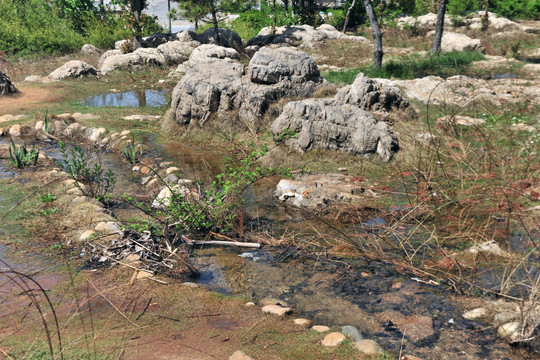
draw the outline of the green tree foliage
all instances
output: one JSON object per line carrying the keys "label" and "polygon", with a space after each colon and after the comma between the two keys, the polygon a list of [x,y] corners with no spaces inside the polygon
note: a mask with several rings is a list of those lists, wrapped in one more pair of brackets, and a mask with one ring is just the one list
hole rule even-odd
{"label": "green tree foliage", "polygon": [[55,8],[58,13],[60,17],[64,18],[70,21],[74,29],[80,34],[84,33],[85,19],[93,14],[97,9],[94,5],[93,0],[55,0],[54,2]]}

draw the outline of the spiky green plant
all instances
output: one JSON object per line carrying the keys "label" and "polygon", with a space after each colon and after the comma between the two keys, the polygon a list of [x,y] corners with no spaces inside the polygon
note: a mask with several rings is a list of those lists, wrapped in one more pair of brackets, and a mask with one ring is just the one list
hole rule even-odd
{"label": "spiky green plant", "polygon": [[39,156],[39,148],[34,145],[30,150],[27,150],[25,143],[19,147],[17,147],[12,138],[11,140],[11,146],[9,150],[10,154],[10,160],[12,164],[18,168],[22,168],[28,166],[36,164]]}
{"label": "spiky green plant", "polygon": [[44,130],[46,134],[49,134],[50,132],[50,120],[48,116],[48,111],[46,110],[44,122]]}
{"label": "spiky green plant", "polygon": [[135,144],[134,138],[132,138],[129,144],[125,145],[122,150],[123,155],[129,163],[133,165],[137,162],[138,162],[138,158],[142,156],[143,152],[142,144],[138,144],[139,150],[140,151],[137,151],[137,147]]}

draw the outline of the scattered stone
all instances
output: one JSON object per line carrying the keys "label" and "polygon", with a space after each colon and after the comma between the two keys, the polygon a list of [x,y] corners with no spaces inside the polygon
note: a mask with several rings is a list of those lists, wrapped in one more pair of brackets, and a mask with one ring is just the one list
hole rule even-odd
{"label": "scattered stone", "polygon": [[350,337],[354,342],[358,342],[364,339],[364,338],[360,332],[355,326],[347,325],[342,327],[341,332],[345,335]]}
{"label": "scattered stone", "polygon": [[126,116],[121,119],[127,120],[131,120],[148,121],[154,121],[162,119],[160,115],[129,115],[131,116]]}
{"label": "scattered stone", "polygon": [[91,44],[84,44],[81,49],[81,53],[83,54],[92,55],[100,54],[102,52],[98,48]]}
{"label": "scattered stone", "polygon": [[11,121],[26,119],[29,116],[25,115],[15,115],[8,114],[0,116],[0,123]]}
{"label": "scattered stone", "polygon": [[339,345],[344,341],[346,340],[346,336],[341,333],[337,332],[333,332],[329,334],[325,336],[325,337],[321,342],[323,346],[330,347],[334,347]]}
{"label": "scattered stone", "polygon": [[249,307],[254,307],[256,304],[253,302],[248,302],[244,304],[244,306]]}
{"label": "scattered stone", "polygon": [[305,327],[310,327],[312,325],[312,321],[307,319],[299,318],[298,319],[294,319],[294,324]]}
{"label": "scattered stone", "polygon": [[311,329],[317,332],[321,333],[325,332],[330,331],[330,328],[328,326],[320,325],[313,325]]}
{"label": "scattered stone", "polygon": [[11,95],[17,93],[18,91],[13,84],[8,76],[2,71],[0,71],[0,95]]}
{"label": "scattered stone", "polygon": [[500,325],[506,323],[508,323],[514,320],[519,318],[519,316],[520,316],[518,312],[506,311],[505,312],[501,312],[495,315],[492,322],[496,325]]}
{"label": "scattered stone", "polygon": [[536,131],[536,127],[535,126],[522,123],[518,123],[520,124],[512,124],[511,129],[518,131],[526,131],[531,132]]}
{"label": "scattered stone", "polygon": [[19,137],[21,134],[21,125],[19,124],[15,124],[11,126],[8,131],[8,134],[13,137]]}
{"label": "scattered stone", "polygon": [[98,76],[98,71],[92,66],[82,61],[77,60],[73,60],[68,62],[48,75],[48,78],[55,80],[61,80],[70,77],[74,78],[78,78],[91,75],[94,76]]}
{"label": "scattered stone", "polygon": [[102,137],[106,134],[107,130],[104,128],[96,128],[95,130],[94,128],[89,137],[89,140],[95,143],[96,143],[101,140]]}
{"label": "scattered stone", "polygon": [[87,230],[79,237],[79,241],[86,241],[88,240],[96,234],[93,230]]}
{"label": "scattered stone", "polygon": [[84,192],[78,187],[74,187],[69,189],[66,191],[66,194],[78,196],[80,196],[84,195]]}
{"label": "scattered stone", "polygon": [[121,132],[120,135],[121,137],[130,135],[131,133],[131,131],[129,130],[125,130]]}
{"label": "scattered stone", "polygon": [[497,330],[498,335],[502,338],[508,339],[510,341],[516,341],[519,337],[520,322],[510,322],[499,326]]}
{"label": "scattered stone", "polygon": [[485,49],[482,45],[480,39],[473,39],[463,34],[448,32],[445,31],[442,36],[441,49],[442,52],[465,51],[477,51],[485,54]]}
{"label": "scattered stone", "polygon": [[199,286],[199,284],[191,282],[183,282],[182,285],[185,286],[193,288],[198,288]]}
{"label": "scattered stone", "polygon": [[121,232],[121,231],[117,224],[113,221],[109,221],[107,222],[101,222],[96,225],[95,230],[95,231],[103,233],[117,233]]}
{"label": "scattered stone", "polygon": [[229,360],[253,360],[252,358],[247,355],[242,351],[239,350],[235,352],[230,356]]}
{"label": "scattered stone", "polygon": [[282,307],[278,305],[267,305],[262,308],[262,312],[281,316],[290,313],[292,309],[289,307]]}
{"label": "scattered stone", "polygon": [[177,184],[178,182],[178,178],[174,173],[172,173],[168,175],[162,180],[167,184]]}
{"label": "scattered stone", "polygon": [[[157,208],[162,207],[166,207],[170,205],[170,201],[173,195],[173,190],[176,194],[180,194],[186,197],[190,190],[183,186],[176,185],[172,187],[163,187],[153,202],[152,206]],[[149,187],[152,181],[151,180],[148,184]]]}
{"label": "scattered stone", "polygon": [[355,342],[355,348],[362,353],[370,355],[374,355],[379,354],[384,352],[383,350],[378,343],[373,340],[368,339],[364,339],[357,342]]}
{"label": "scattered stone", "polygon": [[470,320],[475,320],[486,316],[487,314],[487,310],[484,308],[478,308],[471,310],[463,314],[463,318]]}

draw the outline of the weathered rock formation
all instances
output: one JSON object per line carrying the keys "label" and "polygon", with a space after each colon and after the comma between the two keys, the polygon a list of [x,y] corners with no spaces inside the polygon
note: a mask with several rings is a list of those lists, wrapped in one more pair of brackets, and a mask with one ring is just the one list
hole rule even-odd
{"label": "weathered rock formation", "polygon": [[475,51],[483,53],[485,52],[485,49],[481,43],[480,39],[473,39],[465,35],[452,32],[444,32],[443,35],[441,45],[441,52],[464,51]]}
{"label": "weathered rock formation", "polygon": [[94,76],[98,75],[97,69],[85,62],[78,60],[73,60],[66,63],[52,72],[52,73],[48,75],[48,78],[54,80],[60,80],[71,77],[72,78],[77,78],[85,76]]}
{"label": "weathered rock formation", "polygon": [[192,120],[197,120],[201,126],[215,112],[237,109],[243,119],[252,121],[263,116],[270,103],[285,97],[293,97],[298,96],[309,97],[323,82],[316,65],[312,58],[307,54],[291,47],[280,47],[278,48],[263,48],[253,57],[247,69],[244,65],[227,60],[217,59],[210,63],[200,63],[190,68],[174,89],[172,99],[172,117],[178,123],[184,125],[190,124]]}
{"label": "weathered rock formation", "polygon": [[9,95],[13,94],[17,92],[17,90],[13,84],[10,79],[4,72],[0,71],[0,95]]}
{"label": "weathered rock formation", "polygon": [[376,153],[383,161],[388,161],[398,149],[398,141],[388,123],[378,121],[368,112],[350,104],[343,104],[331,99],[309,99],[287,103],[281,114],[270,127],[275,140],[279,141],[280,134],[285,130],[294,132],[295,136],[286,138],[285,145],[305,152],[315,148],[344,151],[354,155],[361,155],[368,156]]}
{"label": "weathered rock formation", "polygon": [[100,54],[102,51],[98,49],[98,48],[91,44],[84,44],[81,49],[81,53],[83,54],[90,55]]}

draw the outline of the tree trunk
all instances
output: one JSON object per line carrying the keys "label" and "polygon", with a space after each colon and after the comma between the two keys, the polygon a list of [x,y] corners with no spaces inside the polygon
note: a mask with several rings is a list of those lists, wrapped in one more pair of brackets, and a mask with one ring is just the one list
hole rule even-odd
{"label": "tree trunk", "polygon": [[273,0],[273,20],[272,31],[272,35],[275,35],[276,31],[277,23],[277,15],[276,4],[276,0]]}
{"label": "tree trunk", "polygon": [[346,31],[347,26],[349,21],[350,14],[354,7],[356,3],[356,0],[353,0],[350,7],[348,8],[345,19],[343,29],[343,33],[347,32]]}
{"label": "tree trunk", "polygon": [[143,0],[131,0],[131,10],[133,14],[135,19],[133,31],[133,48],[134,50],[140,47],[142,43],[142,39],[140,23],[140,19],[144,5]]}
{"label": "tree trunk", "polygon": [[212,2],[211,9],[212,19],[214,27],[216,44],[220,46],[219,30],[217,16],[217,11],[215,7],[213,0]]}
{"label": "tree trunk", "polygon": [[488,12],[489,10],[489,0],[484,0],[484,12],[485,12],[482,18],[482,31],[487,32],[489,24]]}
{"label": "tree trunk", "polygon": [[441,44],[444,25],[444,19],[446,10],[446,6],[447,0],[439,0],[438,12],[437,15],[436,30],[433,42],[432,53],[436,54],[440,54],[441,50]]}
{"label": "tree trunk", "polygon": [[371,0],[363,0],[364,6],[369,19],[371,24],[373,37],[374,41],[374,69],[380,69],[382,65],[383,54],[382,42],[382,38],[383,34],[382,33],[378,22],[377,17],[374,11]]}

